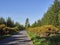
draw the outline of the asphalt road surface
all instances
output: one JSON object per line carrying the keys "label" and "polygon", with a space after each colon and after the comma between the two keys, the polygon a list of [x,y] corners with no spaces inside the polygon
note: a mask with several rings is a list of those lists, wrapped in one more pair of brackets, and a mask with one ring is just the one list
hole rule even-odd
{"label": "asphalt road surface", "polygon": [[28,35],[26,31],[24,30],[22,31],[21,31],[17,34],[16,35],[12,35],[12,36],[7,38],[0,41],[0,45],[33,45],[33,44]]}

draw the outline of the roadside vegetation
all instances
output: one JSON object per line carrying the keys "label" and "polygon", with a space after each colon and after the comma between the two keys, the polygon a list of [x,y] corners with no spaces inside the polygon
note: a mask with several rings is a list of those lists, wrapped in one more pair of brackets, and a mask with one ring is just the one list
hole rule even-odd
{"label": "roadside vegetation", "polygon": [[27,29],[28,33],[31,38],[31,39],[35,45],[60,45],[60,33],[59,29],[51,25],[46,25],[39,27],[29,28]]}
{"label": "roadside vegetation", "polygon": [[[60,1],[58,0],[54,0],[54,3],[49,7],[47,11],[44,15],[43,18],[37,21],[35,21],[32,25],[31,24],[29,28],[27,25],[27,29],[26,27],[28,33],[31,38],[32,42],[33,40],[34,45],[60,45]],[[28,23],[27,22],[27,24],[28,24]]]}
{"label": "roadside vegetation", "polygon": [[5,19],[1,17],[0,20],[0,40],[3,38],[11,36],[13,34],[17,34],[15,33],[21,30],[26,29],[26,30],[31,38],[32,42],[33,40],[34,45],[60,45],[60,0],[54,0],[54,3],[48,8],[47,13],[46,11],[43,17],[41,17],[43,18],[36,21],[31,25],[30,25],[28,17],[26,20],[25,25],[25,29],[24,26],[17,22],[15,22],[12,20],[11,19],[9,16],[5,21]]}
{"label": "roadside vegetation", "polygon": [[20,31],[24,29],[23,25],[20,25],[18,22],[14,23],[9,16],[8,18],[5,22],[4,18],[1,17],[0,20],[0,40],[10,36],[14,34],[18,33],[18,31]]}

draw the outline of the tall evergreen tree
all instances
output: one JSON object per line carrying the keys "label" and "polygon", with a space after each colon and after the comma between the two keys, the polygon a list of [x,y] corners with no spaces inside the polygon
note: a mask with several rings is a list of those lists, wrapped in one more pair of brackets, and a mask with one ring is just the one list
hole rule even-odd
{"label": "tall evergreen tree", "polygon": [[1,17],[0,20],[0,24],[6,24],[5,19]]}
{"label": "tall evergreen tree", "polygon": [[13,22],[9,16],[6,22],[6,25],[9,27],[14,27],[14,20]]}
{"label": "tall evergreen tree", "polygon": [[27,17],[25,24],[25,28],[28,28],[30,26],[29,19]]}
{"label": "tall evergreen tree", "polygon": [[42,22],[44,25],[47,24],[51,24],[55,26],[58,26],[59,24],[58,17],[58,13],[60,9],[60,1],[56,0],[54,2],[54,3],[48,10],[45,14],[43,18],[42,17]]}

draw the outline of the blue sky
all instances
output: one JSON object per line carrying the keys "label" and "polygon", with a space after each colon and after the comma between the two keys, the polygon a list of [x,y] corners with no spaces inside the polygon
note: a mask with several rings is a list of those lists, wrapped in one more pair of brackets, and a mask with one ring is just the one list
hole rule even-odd
{"label": "blue sky", "polygon": [[16,21],[22,24],[24,24],[27,17],[28,19],[29,17],[29,20],[31,24],[35,21],[37,21],[37,20],[42,18],[44,14],[48,9],[48,7],[50,7],[54,0],[0,0],[0,17],[4,17],[3,18],[7,19],[7,17],[11,17],[13,21],[14,19],[15,23]]}

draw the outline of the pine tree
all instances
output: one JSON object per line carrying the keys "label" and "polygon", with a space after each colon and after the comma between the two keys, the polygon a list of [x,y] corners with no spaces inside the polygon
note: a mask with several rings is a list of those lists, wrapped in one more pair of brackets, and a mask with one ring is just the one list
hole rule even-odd
{"label": "pine tree", "polygon": [[25,28],[31,27],[30,26],[29,19],[27,17],[25,24]]}
{"label": "pine tree", "polygon": [[42,22],[44,25],[49,24],[56,26],[60,25],[59,24],[58,17],[58,13],[60,9],[60,2],[57,0],[55,0],[54,3],[48,10],[45,14],[43,18],[42,17]]}
{"label": "pine tree", "polygon": [[5,19],[1,17],[0,20],[0,24],[6,24]]}
{"label": "pine tree", "polygon": [[10,27],[14,27],[14,21],[12,21],[10,17],[8,17],[6,23],[7,26]]}

